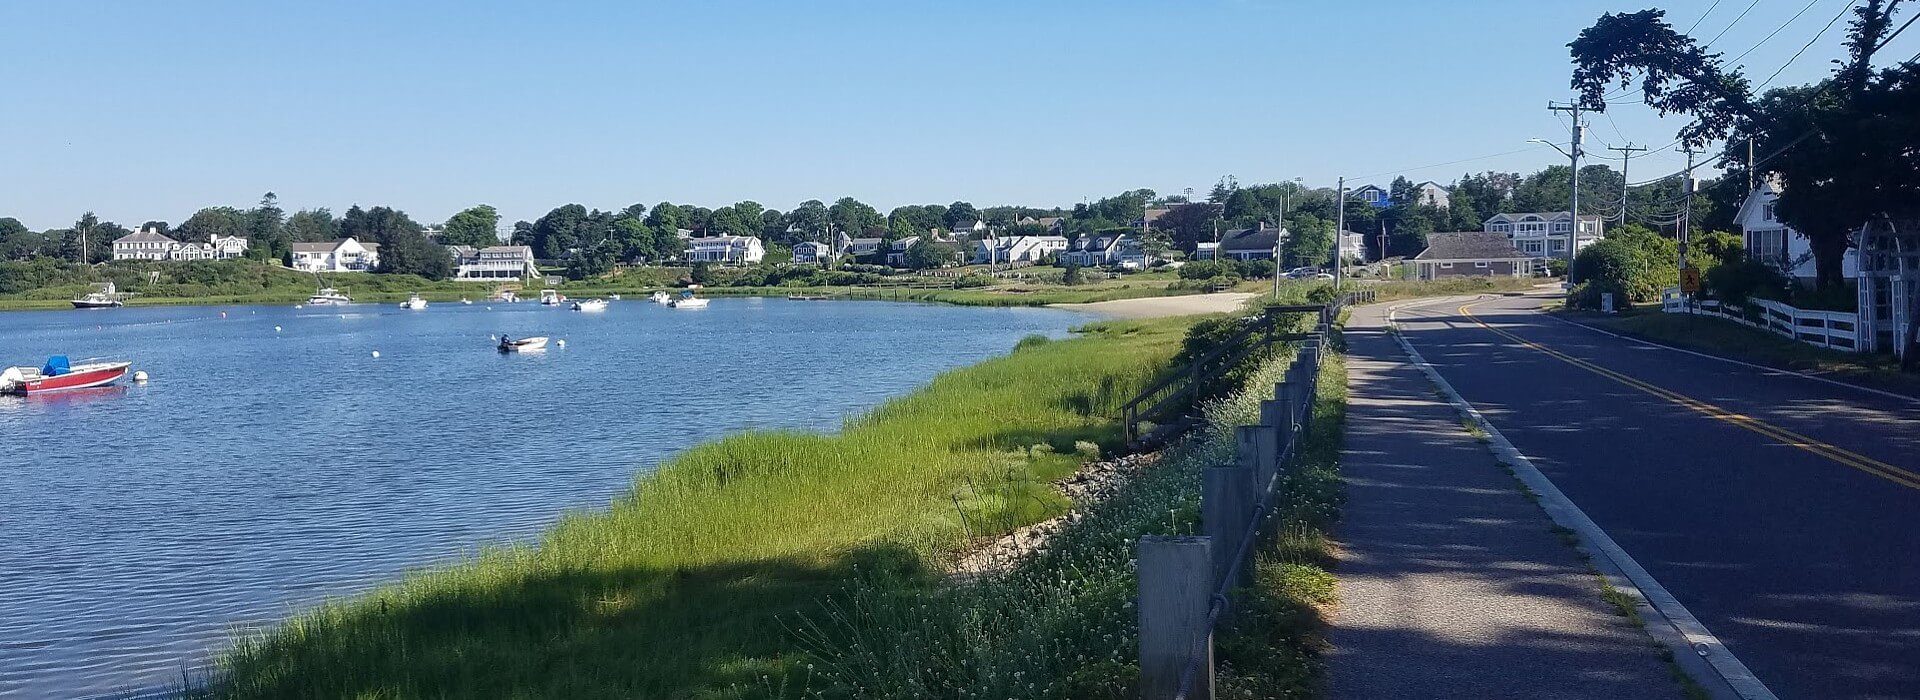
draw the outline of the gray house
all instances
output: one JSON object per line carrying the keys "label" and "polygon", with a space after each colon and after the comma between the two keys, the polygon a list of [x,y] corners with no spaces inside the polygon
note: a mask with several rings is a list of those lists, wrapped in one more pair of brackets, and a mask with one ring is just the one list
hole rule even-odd
{"label": "gray house", "polygon": [[1413,258],[1419,269],[1420,279],[1430,280],[1448,277],[1483,276],[1502,276],[1513,277],[1532,276],[1536,259],[1516,249],[1505,233],[1493,232],[1455,232],[1429,234],[1427,248]]}

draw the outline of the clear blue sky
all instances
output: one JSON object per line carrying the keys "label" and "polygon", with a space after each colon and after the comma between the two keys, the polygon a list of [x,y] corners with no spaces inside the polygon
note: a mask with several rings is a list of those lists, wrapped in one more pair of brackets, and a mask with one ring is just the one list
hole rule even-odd
{"label": "clear blue sky", "polygon": [[[179,222],[203,205],[249,206],[271,189],[289,209],[393,205],[430,224],[472,203],[495,204],[511,222],[571,201],[603,209],[669,200],[713,207],[747,198],[784,211],[803,199],[853,196],[880,207],[964,199],[979,204],[1063,205],[1136,187],[1203,192],[1225,173],[1249,184],[1298,177],[1320,186],[1345,173],[1385,184],[1394,173],[1446,182],[1468,170],[1533,170],[1560,160],[1546,147],[1424,170],[1415,167],[1525,149],[1528,137],[1565,138],[1565,124],[1543,107],[1569,95],[1566,43],[1603,11],[1642,10],[1648,2],[1378,0],[1363,12],[1350,3],[1237,0],[1166,2],[628,2],[520,3],[466,2],[69,2],[14,0],[0,4],[0,209],[35,229],[67,225],[87,209],[128,226],[151,218]],[[1752,7],[1713,47],[1739,54],[1809,5],[1801,0],[1722,0],[1696,33],[1710,37]],[[1756,81],[1784,64],[1847,0],[1814,0],[1806,13],[1744,59]],[[1631,105],[1592,120],[1592,149],[1624,141],[1666,145],[1678,125]],[[1781,76],[1781,84],[1817,80],[1840,51],[1844,19]],[[1634,162],[1633,179],[1679,168],[1680,154],[1671,151]],[[1713,0],[1664,3],[1683,30]],[[1883,55],[1904,59],[1920,42],[1905,35]]]}

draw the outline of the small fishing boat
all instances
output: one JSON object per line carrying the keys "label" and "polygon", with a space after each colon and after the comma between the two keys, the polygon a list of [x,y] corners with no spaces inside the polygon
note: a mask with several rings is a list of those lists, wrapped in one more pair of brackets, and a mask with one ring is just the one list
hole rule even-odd
{"label": "small fishing boat", "polygon": [[667,305],[672,301],[672,296],[664,291],[655,291],[650,295],[650,300],[657,304]]}
{"label": "small fishing boat", "polygon": [[574,302],[571,306],[571,310],[586,312],[600,312],[604,311],[608,308],[609,304],[608,300],[598,299],[588,299]]}
{"label": "small fishing boat", "polygon": [[0,393],[31,395],[103,386],[113,383],[127,374],[131,362],[99,361],[85,361],[73,365],[65,355],[57,355],[49,358],[44,367],[10,367],[0,370]]}
{"label": "small fishing boat", "polygon": [[691,291],[683,293],[681,297],[671,300],[668,305],[672,308],[681,309],[699,309],[708,307],[709,300],[705,298],[695,297]]}
{"label": "small fishing boat", "polygon": [[492,301],[500,303],[516,303],[518,300],[517,294],[511,290],[502,290],[492,297]]}
{"label": "small fishing boat", "polygon": [[549,288],[540,290],[540,304],[547,306],[558,306],[566,299],[554,289]]}
{"label": "small fishing boat", "polygon": [[621,295],[617,294],[610,294],[608,298],[611,300],[621,300]]}
{"label": "small fishing boat", "polygon": [[463,305],[473,305],[474,302],[469,299],[463,297],[459,302]]}
{"label": "small fishing boat", "polygon": [[320,306],[346,305],[352,303],[351,297],[331,287],[323,287],[307,300],[307,305]]}
{"label": "small fishing boat", "polygon": [[113,282],[95,284],[96,290],[70,300],[75,309],[115,308],[124,306],[124,300],[133,294],[118,292]]}
{"label": "small fishing boat", "polygon": [[499,339],[498,350],[503,353],[538,351],[544,350],[549,342],[549,338],[542,336],[537,336],[518,339],[513,339],[503,335]]}
{"label": "small fishing boat", "polygon": [[410,310],[423,310],[427,308],[428,302],[421,297],[418,293],[412,293],[408,299],[400,304],[400,308]]}

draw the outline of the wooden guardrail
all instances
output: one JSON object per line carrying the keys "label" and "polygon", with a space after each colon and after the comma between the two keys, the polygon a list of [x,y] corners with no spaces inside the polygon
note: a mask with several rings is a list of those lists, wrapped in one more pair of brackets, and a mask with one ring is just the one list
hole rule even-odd
{"label": "wooden guardrail", "polygon": [[[1201,536],[1145,536],[1137,543],[1140,689],[1142,699],[1157,700],[1214,697],[1213,630],[1230,606],[1229,591],[1244,583],[1247,564],[1263,519],[1273,510],[1272,500],[1281,477],[1298,456],[1300,437],[1310,425],[1327,334],[1346,305],[1374,300],[1370,289],[1342,296],[1322,308],[1311,332],[1306,333],[1272,399],[1260,402],[1260,424],[1236,428],[1236,463],[1204,469],[1201,496]],[[1236,337],[1253,338],[1249,332]]]}

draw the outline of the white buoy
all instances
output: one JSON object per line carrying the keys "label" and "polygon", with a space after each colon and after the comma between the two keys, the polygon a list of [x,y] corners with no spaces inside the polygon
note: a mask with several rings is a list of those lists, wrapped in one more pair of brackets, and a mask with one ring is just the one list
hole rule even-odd
{"label": "white buoy", "polygon": [[282,331],[282,327],[278,325],[277,324],[274,328],[274,329],[277,333]]}
{"label": "white buoy", "polygon": [[567,344],[566,340],[562,339],[557,341],[558,348],[559,347],[565,348]]}
{"label": "white buoy", "polygon": [[380,356],[380,352],[376,350],[371,352],[371,356],[374,358],[379,358]]}
{"label": "white buoy", "polygon": [[295,309],[297,310],[304,309],[304,305],[300,304],[296,304]]}
{"label": "white buoy", "polygon": [[142,370],[134,372],[133,379],[136,383],[146,383],[150,377],[146,371]]}

